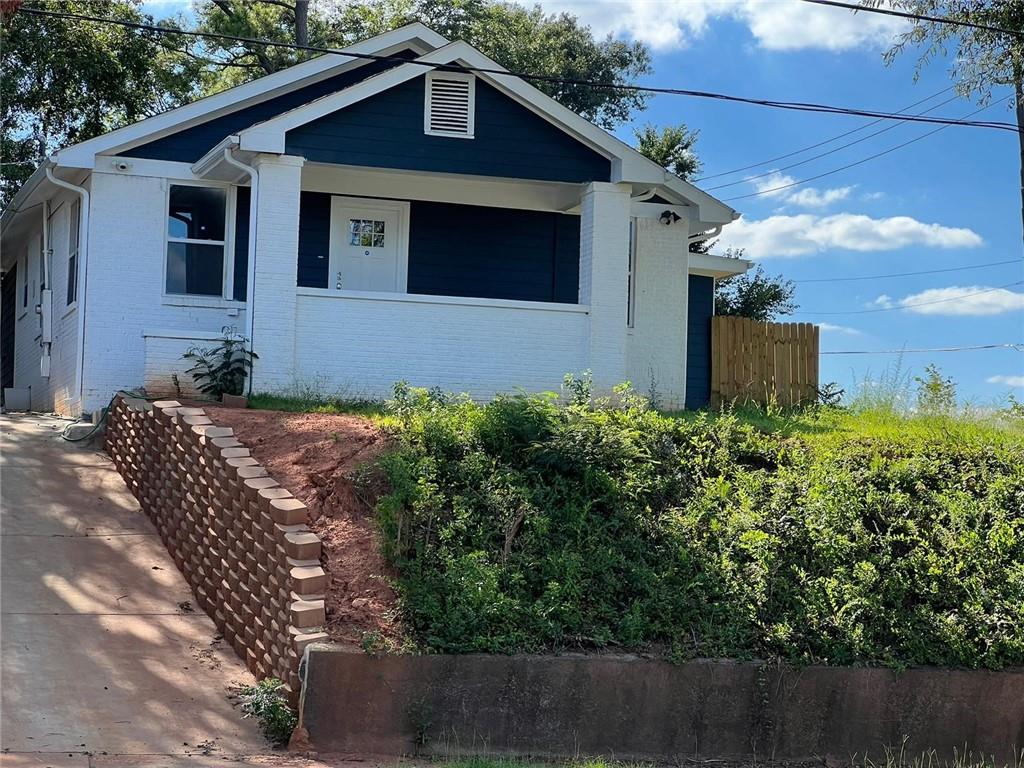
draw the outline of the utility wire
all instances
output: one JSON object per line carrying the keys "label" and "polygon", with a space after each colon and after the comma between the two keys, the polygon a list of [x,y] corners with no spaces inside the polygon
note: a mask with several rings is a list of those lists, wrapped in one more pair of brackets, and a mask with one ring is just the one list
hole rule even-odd
{"label": "utility wire", "polygon": [[[711,191],[749,182],[775,174],[810,163],[816,160],[836,153],[894,129],[898,127],[906,121],[893,123],[860,138],[812,156],[806,159],[764,172],[756,175],[750,176],[731,182],[705,188],[705,191]],[[954,96],[918,114],[923,115],[930,111],[957,100],[959,96]]]}
{"label": "utility wire", "polygon": [[[817,148],[826,145],[850,135],[857,133],[883,121],[882,119],[874,119],[858,127],[802,148],[759,162],[736,168],[728,171],[712,174],[695,179],[693,182],[697,183],[737,173],[770,164]],[[940,91],[899,110],[895,114],[901,114],[922,104],[956,87],[948,86]]]}
{"label": "utility wire", "polygon": [[413,64],[443,71],[489,74],[519,78],[523,80],[613,90],[685,96],[718,100],[797,111],[858,116],[914,122],[984,128],[1018,132],[1017,126],[1011,123],[994,121],[967,121],[950,118],[896,115],[879,111],[803,102],[792,102],[753,98],[713,92],[674,88],[664,88],[612,82],[604,82],[527,73],[497,68],[476,67],[453,64],[437,64],[387,55],[360,53],[320,46],[303,45],[217,33],[188,30],[88,15],[21,7],[18,12],[35,15],[103,23],[167,35],[177,35],[224,40],[242,43],[345,56],[352,58],[389,62],[402,65]]}
{"label": "utility wire", "polygon": [[820,351],[819,355],[860,355],[883,354],[926,353],[971,351],[976,350],[1005,349],[1013,349],[1019,352],[1024,351],[1024,343],[1006,343],[1004,344],[992,344],[956,347],[949,347],[921,349],[878,350],[834,351]]}
{"label": "utility wire", "polygon": [[809,283],[840,282],[872,280],[899,277],[915,276],[929,274],[936,274],[984,268],[1009,264],[1021,264],[1020,258],[987,263],[942,269],[865,276],[805,279],[791,281],[798,284]]}
{"label": "utility wire", "polygon": [[1024,38],[1024,31],[953,19],[946,17],[940,17],[901,11],[893,9],[860,5],[832,0],[803,0],[803,2],[852,10],[856,12],[861,11],[881,14],[918,21],[924,21],[966,27]]}
{"label": "utility wire", "polygon": [[917,307],[959,301],[970,297],[982,295],[1024,284],[1024,280],[1022,280],[976,292],[949,298],[923,302],[918,302],[894,306],[869,309],[838,311],[808,311],[800,310],[798,314],[823,315],[841,315],[860,314],[895,311]]}
{"label": "utility wire", "polygon": [[[810,177],[767,189],[723,199],[725,202],[767,195],[786,189],[808,183],[857,166],[891,153],[937,133],[949,126],[940,126],[921,135],[869,156],[862,159]],[[1006,99],[991,103],[969,113],[967,117],[977,114],[996,105],[1002,101],[1008,101],[1014,97],[1010,96]]]}

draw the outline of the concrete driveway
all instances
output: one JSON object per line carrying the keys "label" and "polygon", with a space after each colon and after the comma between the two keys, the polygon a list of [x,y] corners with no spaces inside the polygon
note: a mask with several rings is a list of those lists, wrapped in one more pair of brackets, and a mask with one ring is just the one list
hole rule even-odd
{"label": "concrete driveway", "polygon": [[253,720],[243,720],[227,696],[233,683],[253,681],[243,665],[222,642],[211,619],[193,606],[191,593],[151,525],[105,455],[96,449],[78,448],[60,439],[59,432],[68,422],[41,416],[0,416],[0,689],[0,763],[4,766],[225,765],[225,757],[270,753]]}

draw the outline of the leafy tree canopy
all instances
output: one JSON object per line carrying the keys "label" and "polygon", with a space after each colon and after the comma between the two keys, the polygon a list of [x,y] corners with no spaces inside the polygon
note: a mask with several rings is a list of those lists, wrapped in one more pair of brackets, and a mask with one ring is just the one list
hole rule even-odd
{"label": "leafy tree canopy", "polygon": [[659,129],[652,124],[648,123],[633,132],[638,141],[637,149],[641,154],[657,163],[684,180],[690,180],[701,171],[701,163],[695,152],[695,147],[700,131],[691,130],[684,124],[669,126]]}
{"label": "leafy tree canopy", "polygon": [[[135,31],[116,26],[14,12],[4,16],[0,26],[0,119],[3,165],[0,180],[0,202],[5,204],[42,159],[57,148],[81,141],[180,103],[191,92],[195,71],[177,56],[166,51],[174,40],[162,40],[160,35]],[[110,0],[54,0],[46,4],[47,9],[152,23],[152,18],[140,11],[138,1]]]}
{"label": "leafy tree canopy", "polygon": [[[795,289],[794,283],[780,276],[768,276],[759,264],[755,269],[744,274],[722,279],[716,282],[715,303],[715,314],[739,316],[761,321],[770,322],[781,316],[793,314],[798,307],[792,300]],[[743,249],[728,249],[724,255],[735,258],[742,258],[744,253]]]}

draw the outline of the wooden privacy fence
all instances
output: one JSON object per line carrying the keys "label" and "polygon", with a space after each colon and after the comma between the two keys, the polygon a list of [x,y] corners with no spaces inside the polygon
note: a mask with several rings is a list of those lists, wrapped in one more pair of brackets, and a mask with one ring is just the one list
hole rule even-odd
{"label": "wooden privacy fence", "polygon": [[712,346],[711,404],[716,408],[733,401],[767,403],[773,401],[785,407],[816,400],[818,389],[819,328],[811,323],[770,323],[729,316],[717,316],[712,319]]}

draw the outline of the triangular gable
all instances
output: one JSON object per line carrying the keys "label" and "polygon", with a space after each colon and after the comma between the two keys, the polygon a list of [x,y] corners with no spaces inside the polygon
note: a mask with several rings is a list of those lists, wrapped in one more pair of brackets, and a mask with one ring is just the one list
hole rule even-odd
{"label": "triangular gable", "polygon": [[[515,75],[486,72],[476,74],[478,81],[489,85],[609,161],[611,165],[610,181],[650,185],[664,187],[699,209],[699,220],[709,223],[728,223],[739,215],[730,207],[670,173],[623,142],[578,115]],[[501,66],[465,42],[459,41],[446,45],[411,62],[378,74],[342,91],[321,98],[240,132],[238,146],[244,151],[282,153],[287,151],[288,137],[293,131],[386,91],[422,77],[425,71],[448,64],[458,64],[485,70],[505,70]]]}
{"label": "triangular gable", "polygon": [[[282,97],[281,107],[270,112],[264,111],[244,125],[249,125],[343,87],[380,71],[380,63],[344,54],[396,54],[405,51],[421,54],[446,45],[448,41],[422,24],[417,22],[351,45],[334,54],[324,54],[268,75],[63,149],[57,153],[57,164],[67,167],[93,168],[96,155],[122,154],[169,159],[169,149],[174,143],[159,144],[160,140],[202,125],[214,126],[218,120],[228,117],[224,125],[231,124],[230,115]],[[287,102],[287,94],[302,89],[309,89],[302,102]],[[151,145],[152,155],[132,154],[138,147]],[[362,68],[364,75],[346,83],[340,81]],[[221,132],[207,148],[224,137],[227,133]],[[196,138],[201,130],[188,138]],[[237,125],[234,130],[245,126]]]}

